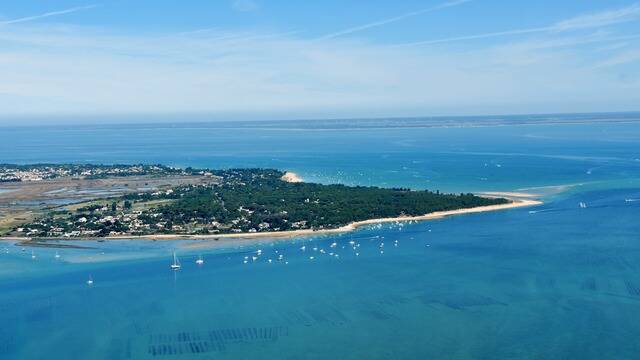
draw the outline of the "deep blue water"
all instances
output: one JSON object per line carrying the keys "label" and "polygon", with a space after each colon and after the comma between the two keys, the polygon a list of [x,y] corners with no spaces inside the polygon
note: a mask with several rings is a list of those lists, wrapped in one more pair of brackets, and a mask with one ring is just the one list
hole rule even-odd
{"label": "deep blue water", "polygon": [[[461,216],[402,226],[369,227],[352,234],[311,238],[221,250],[188,250],[176,242],[143,242],[91,243],[95,250],[57,250],[62,257],[56,261],[53,249],[36,249],[34,254],[6,243],[9,254],[0,253],[0,359],[273,359],[405,359],[428,358],[459,359],[635,359],[640,349],[640,209],[640,124],[617,124],[510,126],[474,128],[403,128],[328,130],[151,126],[63,128],[0,128],[0,162],[153,162],[185,166],[236,167],[259,166],[292,170],[313,181],[439,189],[447,191],[522,190],[545,194],[540,207]],[[184,266],[178,273],[168,269],[172,250],[176,248]],[[206,263],[200,268],[194,262],[199,253]],[[250,259],[258,248],[264,252],[255,262]],[[86,286],[90,274],[96,283]]]}

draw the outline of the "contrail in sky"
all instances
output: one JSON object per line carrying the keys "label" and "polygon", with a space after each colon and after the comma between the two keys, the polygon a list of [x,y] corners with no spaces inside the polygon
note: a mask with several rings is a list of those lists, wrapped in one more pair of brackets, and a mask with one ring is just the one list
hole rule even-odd
{"label": "contrail in sky", "polygon": [[82,6],[61,10],[44,13],[42,14],[25,17],[14,19],[12,20],[0,21],[0,25],[7,25],[12,24],[32,21],[50,17],[58,16],[72,13],[97,7],[99,5],[85,5],[87,6]]}
{"label": "contrail in sky", "polygon": [[318,40],[332,39],[337,37],[354,33],[395,22],[408,18],[427,13],[459,5],[469,2],[473,0],[457,0],[447,2],[428,8],[407,13],[397,16],[374,22],[346,29],[336,32],[324,35],[318,38]]}

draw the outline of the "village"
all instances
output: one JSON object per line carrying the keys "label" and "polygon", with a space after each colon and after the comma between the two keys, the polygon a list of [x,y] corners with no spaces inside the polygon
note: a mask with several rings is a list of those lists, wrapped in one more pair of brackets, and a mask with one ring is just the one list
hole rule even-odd
{"label": "village", "polygon": [[98,179],[108,177],[137,176],[148,175],[194,175],[195,173],[204,174],[202,171],[190,169],[181,169],[160,165],[94,165],[72,164],[44,164],[26,165],[0,164],[0,182],[33,182],[61,178],[66,177],[88,179]]}

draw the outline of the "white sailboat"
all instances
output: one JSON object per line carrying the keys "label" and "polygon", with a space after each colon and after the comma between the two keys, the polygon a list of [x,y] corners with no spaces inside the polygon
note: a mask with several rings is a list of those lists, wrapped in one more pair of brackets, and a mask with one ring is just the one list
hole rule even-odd
{"label": "white sailboat", "polygon": [[90,286],[93,285],[94,282],[91,275],[89,275],[89,278],[86,283]]}
{"label": "white sailboat", "polygon": [[180,263],[177,257],[175,252],[173,252],[173,262],[170,266],[171,269],[174,270],[179,270],[181,267]]}
{"label": "white sailboat", "polygon": [[58,252],[59,251],[56,251],[55,256],[56,259],[60,258],[60,256]]}
{"label": "white sailboat", "polygon": [[203,265],[204,263],[204,261],[201,255],[199,255],[198,259],[194,262],[198,265]]}
{"label": "white sailboat", "polygon": [[36,259],[36,256],[32,250],[31,254],[31,258],[33,259]]}

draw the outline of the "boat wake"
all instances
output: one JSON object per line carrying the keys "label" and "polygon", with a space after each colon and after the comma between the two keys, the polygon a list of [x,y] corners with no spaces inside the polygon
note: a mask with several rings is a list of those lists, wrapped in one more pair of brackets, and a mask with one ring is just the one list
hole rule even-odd
{"label": "boat wake", "polygon": [[547,212],[555,211],[558,209],[543,209],[539,210],[531,210],[527,213],[532,214]]}

